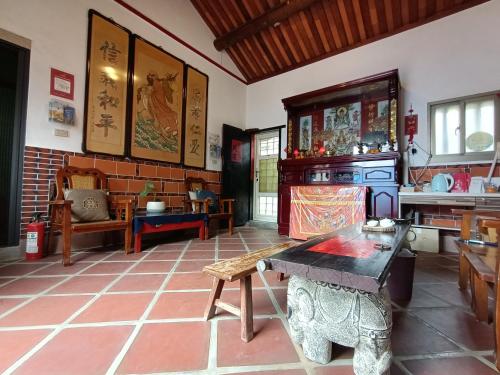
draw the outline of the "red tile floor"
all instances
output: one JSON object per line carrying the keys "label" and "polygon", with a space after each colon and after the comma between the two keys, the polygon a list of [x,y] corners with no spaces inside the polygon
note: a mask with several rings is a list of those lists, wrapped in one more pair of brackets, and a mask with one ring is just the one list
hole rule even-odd
{"label": "red tile floor", "polygon": [[[278,282],[274,274],[254,275],[255,338],[247,344],[240,340],[240,326],[237,318],[223,312],[207,323],[202,318],[212,280],[200,272],[203,265],[287,240],[271,230],[243,227],[231,237],[223,234],[204,242],[190,239],[158,245],[141,253],[124,256],[121,252],[104,250],[77,253],[74,266],[63,268],[58,255],[35,262],[18,261],[0,264],[0,372],[20,374],[107,374],[148,373],[189,374],[277,374],[341,375],[352,374],[352,349],[334,346],[334,361],[325,367],[305,360],[301,348],[291,343],[286,320],[286,281]],[[418,256],[413,299],[407,306],[394,303],[394,328],[392,338],[394,361],[391,371],[393,375],[494,374],[492,327],[476,321],[469,308],[469,296],[457,290],[457,256],[452,254],[436,255],[422,253]],[[233,283],[222,296],[236,304],[238,299],[237,284]]]}

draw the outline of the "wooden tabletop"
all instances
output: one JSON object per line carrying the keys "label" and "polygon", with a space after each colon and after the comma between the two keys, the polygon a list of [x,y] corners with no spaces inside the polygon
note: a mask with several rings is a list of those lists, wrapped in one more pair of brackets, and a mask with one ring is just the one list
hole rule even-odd
{"label": "wooden tabletop", "polygon": [[[267,258],[267,262],[273,270],[292,275],[296,275],[319,281],[321,281],[375,293],[384,284],[390,265],[400,250],[410,226],[406,224],[395,224],[395,232],[368,232],[362,231],[362,223],[358,223],[325,235],[320,236]],[[387,245],[388,250],[379,250],[375,248],[376,243]]]}

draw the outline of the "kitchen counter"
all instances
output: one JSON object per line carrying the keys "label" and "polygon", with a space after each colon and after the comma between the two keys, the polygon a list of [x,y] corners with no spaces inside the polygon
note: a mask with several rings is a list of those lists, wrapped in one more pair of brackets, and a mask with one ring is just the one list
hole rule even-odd
{"label": "kitchen counter", "polygon": [[480,193],[476,194],[472,193],[455,193],[433,192],[399,192],[398,195],[399,199],[398,216],[402,218],[402,205],[417,205],[450,206],[460,208],[481,209],[496,210],[500,211],[500,193]]}
{"label": "kitchen counter", "polygon": [[422,197],[426,196],[433,197],[473,197],[496,198],[500,198],[500,192],[494,193],[467,193],[445,192],[400,192],[397,194],[401,197]]}

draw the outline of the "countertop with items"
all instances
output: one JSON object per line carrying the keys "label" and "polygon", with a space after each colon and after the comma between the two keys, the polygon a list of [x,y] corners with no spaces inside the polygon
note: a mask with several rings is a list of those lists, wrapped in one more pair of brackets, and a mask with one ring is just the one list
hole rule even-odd
{"label": "countertop with items", "polygon": [[425,196],[434,197],[475,197],[496,198],[500,198],[500,192],[494,193],[480,193],[460,192],[462,193],[456,192],[399,192],[398,195],[401,196],[417,196],[421,197]]}

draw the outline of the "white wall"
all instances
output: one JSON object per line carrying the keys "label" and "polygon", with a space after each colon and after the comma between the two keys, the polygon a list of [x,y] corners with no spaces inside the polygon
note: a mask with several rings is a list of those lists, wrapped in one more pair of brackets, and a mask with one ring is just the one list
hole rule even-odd
{"label": "white wall", "polygon": [[[20,35],[32,41],[29,82],[26,145],[72,151],[81,152],[83,127],[84,91],[86,68],[86,57],[88,9],[92,8],[155,44],[160,45],[169,52],[209,75],[208,124],[208,131],[220,133],[222,124],[226,123],[243,128],[245,119],[246,95],[246,86],[190,50],[165,35],[112,0],[0,0],[0,28]],[[187,42],[193,45],[231,71],[236,71],[234,64],[226,57],[217,52],[212,43],[214,37],[189,1],[185,0],[175,0],[161,1],[147,0],[129,2],[135,7],[175,34],[179,31],[179,36],[189,38]],[[75,102],[77,123],[75,127],[66,127],[62,125],[55,125],[47,120],[48,113],[50,70],[51,66],[75,75]],[[70,129],[70,138],[55,137],[52,130],[56,127]]]}
{"label": "white wall", "polygon": [[[500,0],[495,0],[405,32],[266,80],[249,85],[247,95],[247,111],[246,124],[247,128],[263,128],[286,124],[286,113],[281,102],[283,98],[343,82],[398,68],[403,89],[403,108],[406,115],[411,103],[419,118],[419,132],[415,139],[418,143],[426,148],[428,144],[427,103],[438,100],[457,97],[500,89],[500,5]],[[423,153],[420,153],[419,165],[424,162]]]}
{"label": "white wall", "polygon": [[[0,27],[32,40],[26,145],[80,152],[82,140],[88,9],[93,8],[194,66],[210,76],[209,91],[208,131],[220,133],[221,123],[227,123],[243,128],[263,128],[285,124],[287,118],[280,99],[289,96],[396,68],[399,69],[404,96],[404,112],[408,110],[410,103],[419,115],[419,133],[415,140],[424,147],[428,147],[427,102],[500,89],[500,0],[492,1],[445,18],[272,78],[246,86],[194,53],[168,37],[111,0],[0,0]],[[238,72],[226,54],[221,54],[213,48],[213,35],[188,0],[127,0],[130,4],[233,72]],[[49,93],[49,72],[52,67],[75,74],[75,101],[77,123],[76,127],[67,127],[70,131],[70,138],[55,137],[52,130],[57,126],[47,120]]]}

